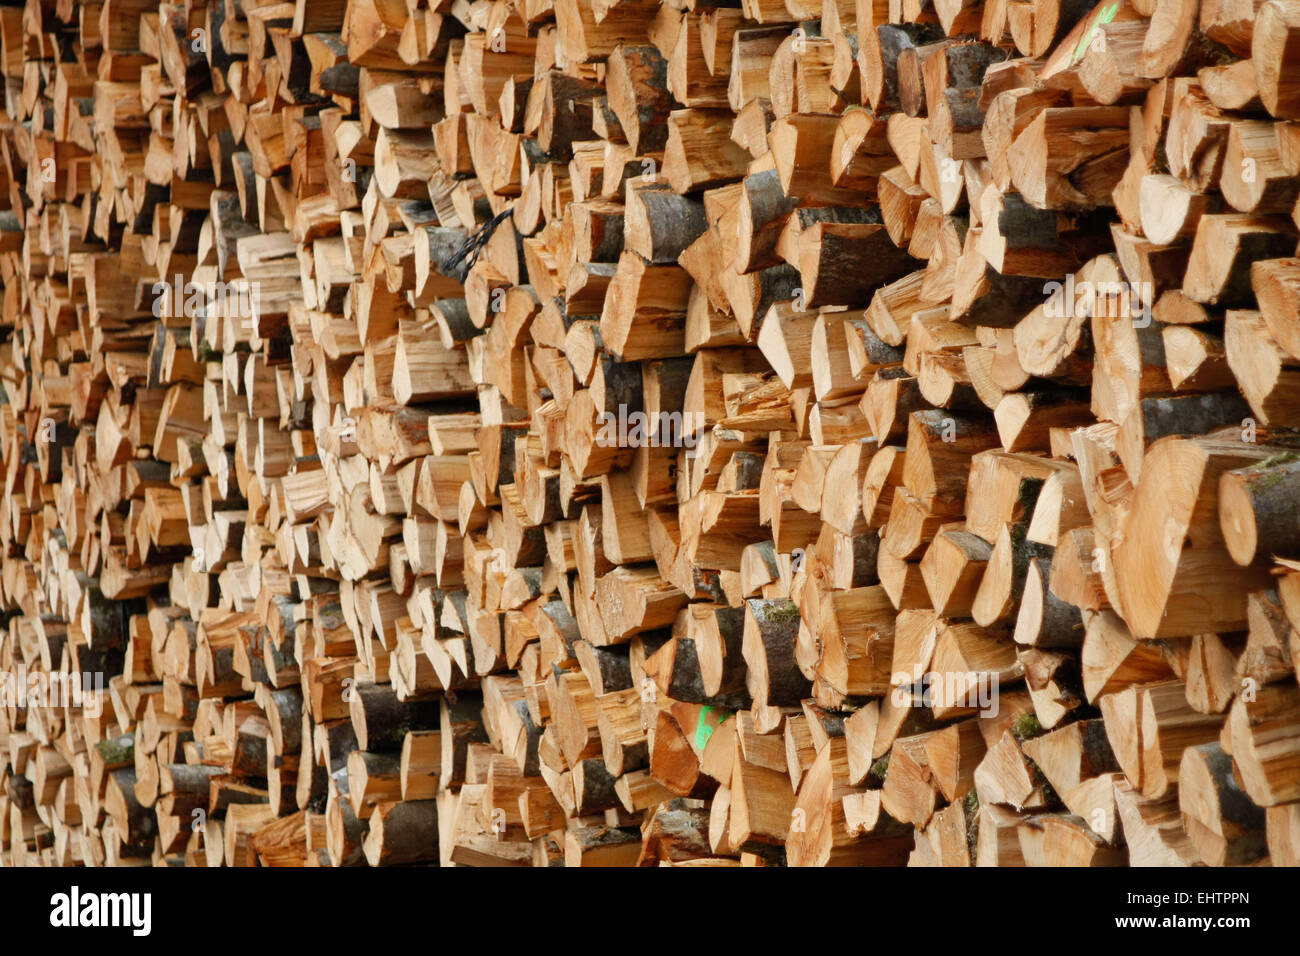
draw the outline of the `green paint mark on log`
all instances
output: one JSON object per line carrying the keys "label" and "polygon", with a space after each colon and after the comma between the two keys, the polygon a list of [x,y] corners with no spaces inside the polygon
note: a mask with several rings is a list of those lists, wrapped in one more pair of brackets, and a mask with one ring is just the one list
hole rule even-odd
{"label": "green paint mark on log", "polygon": [[[730,712],[718,710],[708,705],[702,705],[697,724],[695,738],[696,747],[702,751],[718,726],[731,716]],[[716,722],[710,723],[708,718],[714,714],[719,714]]]}

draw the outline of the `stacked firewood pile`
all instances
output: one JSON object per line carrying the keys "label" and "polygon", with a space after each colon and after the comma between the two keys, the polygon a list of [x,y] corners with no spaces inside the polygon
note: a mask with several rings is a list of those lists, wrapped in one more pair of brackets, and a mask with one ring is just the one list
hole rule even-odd
{"label": "stacked firewood pile", "polygon": [[103,0],[34,0],[0,8],[0,279],[1,283],[0,858],[10,865],[1084,865],[1300,863],[1300,388],[1300,0],[823,0],[744,0],[736,7],[677,0]]}

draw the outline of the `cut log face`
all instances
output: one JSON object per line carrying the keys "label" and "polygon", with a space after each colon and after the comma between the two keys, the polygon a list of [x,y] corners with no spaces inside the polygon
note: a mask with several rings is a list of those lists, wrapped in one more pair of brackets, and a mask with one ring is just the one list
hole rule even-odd
{"label": "cut log face", "polygon": [[1300,2],[1015,0],[896,2],[581,0],[244,3],[56,0],[0,8],[0,341],[0,865],[537,866],[1249,865],[1300,861],[1300,221]]}
{"label": "cut log face", "polygon": [[[1128,511],[1123,543],[1114,549],[1115,568],[1121,606],[1137,636],[1147,638],[1239,629],[1245,622],[1245,600],[1250,588],[1239,592],[1221,587],[1226,575],[1240,585],[1261,579],[1257,565],[1242,569],[1231,560],[1217,522],[1212,520],[1219,476],[1225,471],[1267,458],[1263,451],[1226,435],[1224,441],[1164,439],[1156,443],[1144,460],[1143,475]],[[1225,604],[1218,598],[1232,595]]]}
{"label": "cut log face", "polygon": [[1217,742],[1187,749],[1184,753],[1179,773],[1179,803],[1186,831],[1207,865],[1250,864],[1267,853],[1264,810],[1252,803],[1233,778],[1232,761]]}

